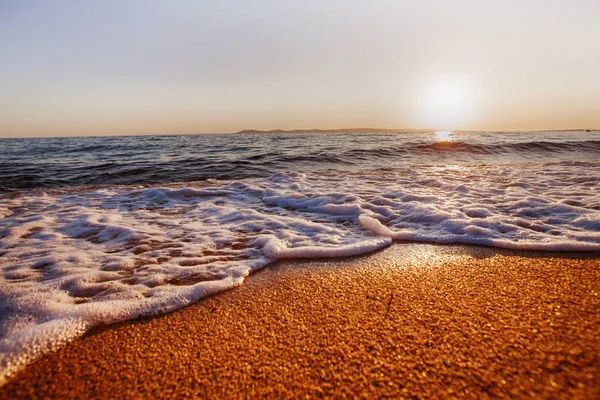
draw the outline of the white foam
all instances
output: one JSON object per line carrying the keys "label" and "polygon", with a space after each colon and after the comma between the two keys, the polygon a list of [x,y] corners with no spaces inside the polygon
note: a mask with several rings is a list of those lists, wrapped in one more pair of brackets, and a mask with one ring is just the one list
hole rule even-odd
{"label": "white foam", "polygon": [[361,215],[359,218],[359,223],[366,229],[372,232],[376,235],[393,238],[397,235],[397,234],[382,224],[377,219],[370,217],[366,215]]}
{"label": "white foam", "polygon": [[371,252],[390,244],[392,240],[412,240],[442,243],[468,243],[525,250],[600,251],[600,165],[559,163],[542,165],[433,167],[367,174],[309,175],[297,173],[278,173],[267,179],[251,179],[213,187],[155,188],[116,188],[87,191],[58,191],[41,195],[37,192],[0,199],[0,360],[0,380],[12,375],[27,362],[98,325],[167,312],[197,301],[201,297],[239,285],[249,273],[278,259],[351,256]]}
{"label": "white foam", "polygon": [[269,234],[262,251],[265,255],[271,259],[276,260],[282,259],[315,258],[346,257],[369,253],[387,246],[391,244],[391,239],[387,238],[379,238],[361,241],[356,243],[341,245],[335,247],[311,246],[305,246],[291,247],[289,242],[280,240]]}

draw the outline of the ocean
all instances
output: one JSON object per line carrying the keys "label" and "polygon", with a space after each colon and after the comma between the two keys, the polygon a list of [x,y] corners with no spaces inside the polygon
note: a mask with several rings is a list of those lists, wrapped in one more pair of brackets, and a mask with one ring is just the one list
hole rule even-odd
{"label": "ocean", "polygon": [[393,133],[387,132],[283,133],[29,139],[2,139],[0,148],[0,381],[7,379],[26,364],[99,325],[163,314],[240,284],[252,272],[280,259],[341,257],[366,254],[390,245],[394,241],[472,244],[524,250],[600,252],[600,131],[554,131],[550,132],[485,132]]}

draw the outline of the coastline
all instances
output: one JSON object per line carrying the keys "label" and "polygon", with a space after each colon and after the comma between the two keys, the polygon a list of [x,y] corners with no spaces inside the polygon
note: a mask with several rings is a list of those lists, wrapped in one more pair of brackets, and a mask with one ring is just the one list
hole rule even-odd
{"label": "coastline", "polygon": [[600,253],[556,253],[515,251],[473,246],[416,244],[395,244],[375,254],[342,260],[282,261],[250,276],[241,287],[204,299],[194,305],[157,318],[132,321],[97,329],[29,366],[0,389],[0,398],[66,398],[201,397],[206,398],[371,397],[527,397],[592,398],[600,396],[600,338]]}

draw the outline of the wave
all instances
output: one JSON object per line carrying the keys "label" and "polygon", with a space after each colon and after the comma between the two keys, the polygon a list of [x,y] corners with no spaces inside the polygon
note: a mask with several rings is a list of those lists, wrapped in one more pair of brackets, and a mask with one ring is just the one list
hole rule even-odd
{"label": "wave", "polygon": [[269,176],[280,171],[320,172],[333,171],[366,171],[381,168],[403,168],[420,165],[479,164],[496,164],[559,161],[596,161],[600,156],[600,140],[593,140],[598,135],[568,133],[558,134],[497,134],[459,135],[455,141],[435,142],[420,135],[402,135],[370,133],[366,134],[252,136],[252,137],[225,135],[124,138],[89,138],[38,140],[5,140],[0,150],[0,192],[33,188],[90,185],[107,185],[160,184],[218,179],[225,180]]}
{"label": "wave", "polygon": [[452,151],[467,152],[477,154],[488,154],[492,155],[497,154],[513,154],[523,152],[545,152],[549,153],[572,152],[585,152],[600,153],[600,141],[582,141],[562,142],[536,141],[521,143],[491,144],[484,145],[482,144],[471,144],[463,142],[442,141],[415,146],[418,150],[426,152],[431,151]]}

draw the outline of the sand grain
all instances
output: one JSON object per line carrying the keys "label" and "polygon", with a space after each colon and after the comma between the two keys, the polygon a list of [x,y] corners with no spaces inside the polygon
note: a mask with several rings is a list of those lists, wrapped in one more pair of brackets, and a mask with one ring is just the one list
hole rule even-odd
{"label": "sand grain", "polygon": [[541,398],[600,398],[600,254],[578,255],[501,251],[475,246],[396,245],[368,257],[332,262],[286,262],[255,274],[242,286],[166,316],[101,329],[34,363],[0,390],[0,398],[146,398],[150,397],[261,398],[339,397],[442,398],[532,397]]}

